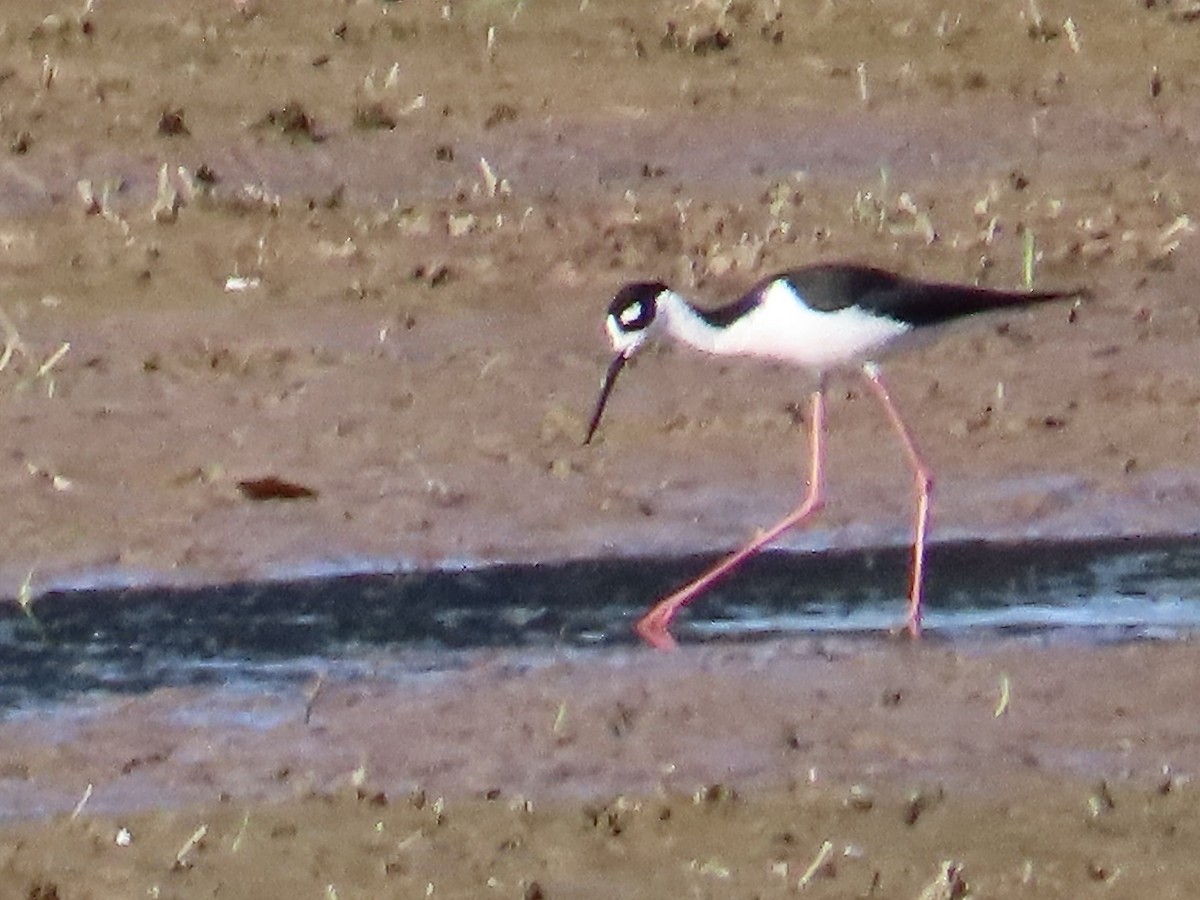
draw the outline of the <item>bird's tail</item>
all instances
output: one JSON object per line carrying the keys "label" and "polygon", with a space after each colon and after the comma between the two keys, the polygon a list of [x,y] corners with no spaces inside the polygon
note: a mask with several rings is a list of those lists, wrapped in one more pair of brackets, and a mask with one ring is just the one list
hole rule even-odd
{"label": "bird's tail", "polygon": [[935,325],[980,313],[1047,302],[1074,299],[1085,299],[1091,296],[1091,290],[1085,287],[1040,291],[1013,291],[949,284],[923,284],[916,288],[917,296],[910,296],[901,317],[911,325]]}

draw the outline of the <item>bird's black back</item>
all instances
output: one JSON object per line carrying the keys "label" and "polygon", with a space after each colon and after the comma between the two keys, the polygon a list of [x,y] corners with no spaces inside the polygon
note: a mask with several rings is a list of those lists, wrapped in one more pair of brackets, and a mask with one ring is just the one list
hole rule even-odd
{"label": "bird's black back", "polygon": [[824,312],[836,312],[853,306],[916,327],[934,325],[985,311],[1083,295],[1084,290],[1026,292],[995,290],[971,286],[919,281],[874,267],[848,264],[819,264],[768,276],[757,283],[742,297],[726,306],[705,313],[704,318],[713,325],[731,321],[756,306],[773,283],[782,280],[812,309]]}

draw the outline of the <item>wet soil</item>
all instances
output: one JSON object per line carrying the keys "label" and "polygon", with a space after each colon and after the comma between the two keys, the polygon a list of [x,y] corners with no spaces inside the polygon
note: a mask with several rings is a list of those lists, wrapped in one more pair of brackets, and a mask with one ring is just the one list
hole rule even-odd
{"label": "wet soil", "polygon": [[[104,702],[49,723],[30,718],[0,724],[7,786],[25,784],[24,822],[0,825],[0,883],[31,896],[238,896],[283,897],[333,890],[340,896],[499,895],[508,896],[790,896],[806,881],[813,896],[920,896],[946,860],[958,864],[973,896],[1189,896],[1195,884],[1197,725],[1190,701],[1200,687],[1195,644],[1077,647],[1010,642],[979,645],[828,639],[682,651],[480,656],[460,671],[394,685],[380,680],[242,698],[217,708],[209,695],[180,689]],[[805,876],[827,841],[829,855]]]}
{"label": "wet soil", "polygon": [[[208,582],[333,567],[393,567],[705,550],[731,546],[787,508],[800,486],[806,381],[782,369],[655,352],[623,377],[596,445],[578,445],[607,355],[600,314],[621,281],[650,275],[716,303],[772,269],[831,259],[859,259],[916,275],[1004,286],[1090,286],[1093,300],[987,320],[888,365],[892,386],[938,476],[934,538],[1194,533],[1200,497],[1195,229],[1200,102],[1195,11],[1180,2],[1006,3],[962,10],[909,0],[867,6],[833,3],[234,2],[60,5],[17,0],[0,15],[0,497],[0,591],[13,598],[76,583]],[[247,750],[243,730],[179,725],[164,741],[194,734],[189,755],[155,746],[151,711],[186,708],[187,698],[166,692],[78,709],[92,731],[57,738],[28,717],[6,723],[0,776],[32,798],[103,790],[147,761],[204,807],[131,812],[127,848],[104,806],[6,827],[0,884],[16,897],[416,892],[541,896],[771,894],[792,890],[826,838],[834,845],[811,886],[842,895],[918,896],[944,859],[958,859],[979,895],[1188,895],[1191,811],[1181,721],[1188,709],[1191,644],[1114,649],[1022,648],[1010,664],[983,650],[966,667],[989,677],[954,688],[955,652],[895,647],[883,639],[830,661],[808,646],[776,649],[785,661],[727,651],[671,657],[569,660],[532,671],[491,662],[492,694],[465,676],[430,687],[421,755],[355,750],[323,770],[319,755],[289,760],[292,720]],[[848,376],[830,401],[830,509],[785,547],[904,541],[910,502],[905,466],[869,396]],[[363,703],[396,730],[413,688],[354,686],[326,696],[308,727],[337,749]],[[653,739],[735,723],[688,776],[666,783]],[[1023,717],[1020,732],[949,756],[907,748],[897,709],[948,745]],[[581,777],[553,783],[557,698],[596,737],[570,745]],[[998,670],[1055,680],[993,721]],[[756,731],[786,718],[815,726],[752,766]],[[913,766],[896,770],[853,751],[867,709],[866,743]],[[935,813],[907,825],[912,790],[935,791]],[[808,776],[810,754],[845,762],[835,780]],[[474,777],[446,762],[462,746],[480,762]],[[325,772],[295,794],[279,793],[308,769]],[[1071,759],[1033,765],[1052,746]],[[428,783],[424,807],[406,793]]]}

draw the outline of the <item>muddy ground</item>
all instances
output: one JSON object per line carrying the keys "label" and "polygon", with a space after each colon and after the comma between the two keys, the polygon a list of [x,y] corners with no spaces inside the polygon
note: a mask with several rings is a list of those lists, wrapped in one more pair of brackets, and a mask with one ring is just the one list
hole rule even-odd
{"label": "muddy ground", "polygon": [[[0,497],[0,591],[16,599],[62,584],[214,581],[311,569],[691,551],[731,546],[785,509],[801,485],[805,379],[782,369],[656,352],[623,377],[596,445],[579,443],[607,356],[600,316],[620,282],[652,275],[714,303],[775,268],[848,258],[919,275],[1002,286],[1090,286],[1093,300],[985,321],[888,365],[892,386],[938,476],[934,539],[1196,532],[1200,314],[1195,305],[1200,22],[1191,4],[1170,2],[816,3],[233,2],[59,5],[17,0],[0,13]],[[809,644],[524,663],[492,656],[434,688],[352,685],[319,699],[308,727],[286,715],[269,727],[210,726],[166,712],[204,701],[164,692],[4,723],[0,781],[20,817],[5,827],[0,883],[4,896],[758,896],[795,891],[825,839],[832,853],[805,882],[814,896],[915,896],[953,859],[976,896],[1189,896],[1195,891],[1191,644],[1127,648],[898,646],[883,638],[843,649]],[[869,396],[848,376],[830,401],[830,507],[817,525],[784,541],[797,549],[905,540],[910,495],[903,462]],[[305,489],[301,499],[254,500],[241,483],[273,476]],[[1020,702],[995,716],[1003,673]],[[71,821],[67,810],[91,783],[96,797]]]}

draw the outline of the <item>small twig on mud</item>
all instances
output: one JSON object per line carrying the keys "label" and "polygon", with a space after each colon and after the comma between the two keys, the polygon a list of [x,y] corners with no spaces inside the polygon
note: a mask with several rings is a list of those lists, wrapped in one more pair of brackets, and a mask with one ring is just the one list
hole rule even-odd
{"label": "small twig on mud", "polygon": [[807,888],[813,879],[826,863],[833,849],[833,845],[831,841],[825,840],[819,849],[813,860],[802,874],[797,883],[797,888],[801,890]]}
{"label": "small twig on mud", "polygon": [[88,783],[83,794],[70,815],[68,820],[73,820],[77,819],[91,798],[93,793],[94,787],[92,783]]}
{"label": "small twig on mud", "polygon": [[322,692],[325,684],[325,673],[321,672],[317,677],[313,685],[308,691],[306,695],[306,701],[304,717],[304,724],[309,725],[316,700]]}
{"label": "small twig on mud", "polygon": [[182,869],[190,867],[187,857],[200,843],[207,834],[208,828],[207,824],[201,824],[182,846],[175,857],[173,868],[178,869]]}
{"label": "small twig on mud", "polygon": [[152,221],[165,224],[175,222],[183,205],[183,198],[173,185],[170,176],[169,164],[163,163],[159,170],[157,180],[156,196],[150,214]]}
{"label": "small twig on mud", "polygon": [[1000,679],[1000,694],[998,702],[993,712],[994,717],[998,718],[1006,714],[1010,705],[1011,695],[1011,682],[1008,674],[1001,674]]}
{"label": "small twig on mud", "polygon": [[481,368],[478,376],[480,380],[485,380],[494,369],[508,363],[508,355],[502,351],[491,355],[485,362]]}
{"label": "small twig on mud", "polygon": [[1081,50],[1081,46],[1077,28],[1072,18],[1068,17],[1065,21],[1063,27],[1067,37],[1069,45],[1073,53],[1078,54]]}
{"label": "small twig on mud", "polygon": [[19,333],[15,325],[5,311],[0,307],[0,324],[5,332],[5,341],[4,348],[0,355],[0,373],[6,368],[17,350],[23,350]]}
{"label": "small twig on mud", "polygon": [[230,853],[236,853],[239,851],[241,844],[247,830],[250,816],[249,810],[244,813],[243,821],[230,846]]}
{"label": "small twig on mud", "polygon": [[511,187],[507,179],[497,176],[486,158],[480,156],[479,166],[483,179],[483,192],[485,197],[493,199],[501,195],[507,195],[511,193]]}
{"label": "small twig on mud", "polygon": [[46,376],[53,368],[65,355],[69,351],[71,346],[69,342],[63,342],[42,364],[38,369],[35,377],[41,378]]}
{"label": "small twig on mud", "polygon": [[55,365],[66,355],[71,346],[69,342],[63,342],[39,367],[34,377],[46,379],[46,396],[52,399],[55,395],[56,381],[50,374]]}
{"label": "small twig on mud", "polygon": [[1180,237],[1195,233],[1197,229],[1187,214],[1181,214],[1171,223],[1161,230],[1157,237],[1157,254],[1164,256],[1172,253],[1181,245]]}
{"label": "small twig on mud", "polygon": [[1034,284],[1034,265],[1036,256],[1034,231],[1030,228],[1026,227],[1023,234],[1023,257],[1022,262],[1023,282],[1026,289],[1032,289]]}

